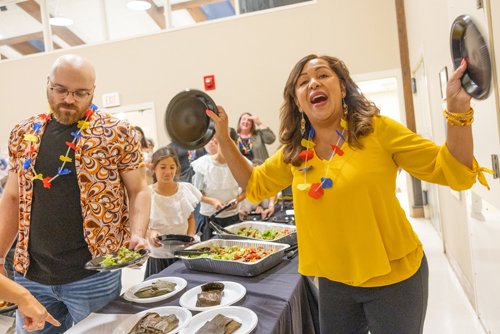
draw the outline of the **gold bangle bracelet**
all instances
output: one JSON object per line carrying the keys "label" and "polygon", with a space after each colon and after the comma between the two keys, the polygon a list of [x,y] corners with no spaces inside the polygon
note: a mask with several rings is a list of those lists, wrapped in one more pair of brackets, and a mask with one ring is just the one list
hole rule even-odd
{"label": "gold bangle bracelet", "polygon": [[447,118],[447,122],[452,125],[459,125],[461,126],[470,125],[474,122],[474,118],[472,117],[466,120],[458,120],[451,118]]}
{"label": "gold bangle bracelet", "polygon": [[469,111],[466,113],[455,113],[448,111],[450,110],[445,109],[443,113],[444,114],[448,117],[451,117],[457,119],[462,119],[469,118],[473,116],[474,112],[473,108],[471,107]]}
{"label": "gold bangle bracelet", "polygon": [[461,125],[459,126],[471,125],[474,121],[473,112],[472,107],[471,109],[468,113],[464,114],[457,114],[448,112],[446,109],[443,112],[444,117],[446,118],[448,123],[452,125]]}
{"label": "gold bangle bracelet", "polygon": [[473,116],[474,112],[473,108],[471,107],[469,111],[466,113],[453,113],[449,111],[446,108],[443,112],[443,115],[451,125],[458,125],[463,126],[472,124],[474,120]]}

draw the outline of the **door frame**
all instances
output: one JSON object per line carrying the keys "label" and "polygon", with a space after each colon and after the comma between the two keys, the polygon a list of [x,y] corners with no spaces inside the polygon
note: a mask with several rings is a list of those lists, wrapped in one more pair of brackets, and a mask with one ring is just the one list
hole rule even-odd
{"label": "door frame", "polygon": [[158,123],[157,121],[154,102],[145,102],[143,103],[114,107],[106,108],[102,108],[101,110],[110,114],[126,113],[129,112],[152,110],[154,114],[155,126],[155,130],[154,138],[152,138],[155,142],[155,143],[159,148],[158,133]]}

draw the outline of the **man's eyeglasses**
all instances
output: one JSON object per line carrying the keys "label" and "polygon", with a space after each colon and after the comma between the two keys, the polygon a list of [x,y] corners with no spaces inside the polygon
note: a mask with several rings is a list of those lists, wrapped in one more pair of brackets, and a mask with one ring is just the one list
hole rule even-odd
{"label": "man's eyeglasses", "polygon": [[71,93],[73,97],[76,101],[80,101],[84,100],[90,96],[91,94],[90,92],[82,90],[73,91],[68,91],[68,90],[64,88],[54,87],[50,87],[50,88],[55,95],[59,98],[63,99],[65,98]]}

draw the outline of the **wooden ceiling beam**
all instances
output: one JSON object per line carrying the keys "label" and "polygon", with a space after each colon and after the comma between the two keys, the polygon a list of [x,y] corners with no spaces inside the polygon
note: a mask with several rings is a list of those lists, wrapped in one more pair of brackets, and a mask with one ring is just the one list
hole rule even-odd
{"label": "wooden ceiling beam", "polygon": [[145,11],[150,15],[150,16],[162,30],[166,28],[166,25],[164,13],[164,8],[162,7],[158,7],[153,0],[144,0],[151,4],[151,8]]}
{"label": "wooden ceiling beam", "polygon": [[[0,42],[0,46],[6,45],[11,46],[19,44],[21,44],[21,48],[24,50],[29,50],[29,49],[33,50],[33,49],[21,43],[27,42],[38,39],[44,40],[42,32],[36,32],[38,33],[33,33],[14,37],[6,39],[1,39]],[[54,42],[53,41],[54,49],[54,50],[61,49],[62,47],[56,43]]]}
{"label": "wooden ceiling beam", "polygon": [[195,7],[197,8],[189,8],[187,9],[190,14],[197,23],[200,22],[206,21],[208,20],[206,16],[200,7]]}
{"label": "wooden ceiling beam", "polygon": [[43,32],[36,32],[38,33],[33,33],[4,39],[0,39],[0,46],[5,45],[17,44],[20,43],[25,42],[36,39],[43,39]]}
{"label": "wooden ceiling beam", "polygon": [[8,45],[16,51],[23,55],[26,55],[33,54],[41,52],[40,50],[28,42],[23,42],[15,44],[11,45]]}
{"label": "wooden ceiling beam", "polygon": [[[82,45],[86,43],[81,39],[68,28],[60,26],[52,26],[52,33],[57,35],[61,38],[67,43],[72,46]],[[20,2],[16,4],[39,22],[42,23],[41,16],[40,5],[33,0],[26,1]]]}

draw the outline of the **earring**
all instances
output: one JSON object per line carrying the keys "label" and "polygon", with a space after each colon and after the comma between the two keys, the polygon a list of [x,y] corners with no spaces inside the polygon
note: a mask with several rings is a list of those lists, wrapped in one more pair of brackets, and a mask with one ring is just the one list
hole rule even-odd
{"label": "earring", "polygon": [[348,113],[348,107],[346,103],[345,102],[344,98],[342,98],[342,103],[344,115],[347,115]]}
{"label": "earring", "polygon": [[304,135],[305,131],[305,127],[306,121],[305,123],[304,113],[302,109],[300,109],[302,115],[301,122],[301,127],[300,131],[302,136]]}

